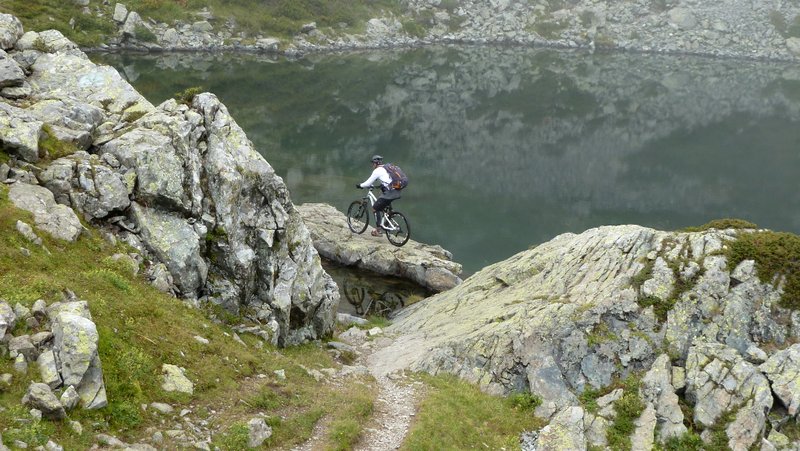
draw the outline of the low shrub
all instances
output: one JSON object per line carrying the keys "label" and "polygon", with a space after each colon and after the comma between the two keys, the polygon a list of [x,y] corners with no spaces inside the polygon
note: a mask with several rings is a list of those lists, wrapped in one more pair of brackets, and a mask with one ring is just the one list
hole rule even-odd
{"label": "low shrub", "polygon": [[190,106],[195,96],[205,91],[203,88],[198,86],[199,87],[192,87],[188,88],[183,91],[174,94],[174,98],[179,102]]}
{"label": "low shrub", "polygon": [[699,232],[711,229],[723,230],[730,229],[758,229],[757,225],[746,220],[726,218],[724,219],[719,219],[713,220],[703,225],[694,227],[687,227],[679,231],[684,232]]}
{"label": "low shrub", "polygon": [[800,309],[800,236],[794,234],[782,232],[762,231],[763,232],[742,233],[733,241],[729,244],[726,252],[728,267],[731,270],[744,260],[753,260],[760,280],[764,283],[774,283],[784,282],[780,305],[793,310]]}

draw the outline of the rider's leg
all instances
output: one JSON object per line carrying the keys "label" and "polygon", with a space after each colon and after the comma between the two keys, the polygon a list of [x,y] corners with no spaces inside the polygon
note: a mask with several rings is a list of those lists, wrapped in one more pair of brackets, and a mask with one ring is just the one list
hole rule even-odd
{"label": "rider's leg", "polygon": [[391,201],[380,196],[376,201],[373,206],[373,210],[376,218],[376,230],[381,231],[381,222],[383,214],[382,213],[386,206],[390,204]]}

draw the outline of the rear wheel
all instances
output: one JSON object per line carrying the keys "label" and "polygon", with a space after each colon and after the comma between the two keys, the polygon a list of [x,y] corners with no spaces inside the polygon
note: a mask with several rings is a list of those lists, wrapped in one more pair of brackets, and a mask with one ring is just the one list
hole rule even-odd
{"label": "rear wheel", "polygon": [[386,230],[387,237],[391,244],[401,248],[410,238],[410,228],[408,222],[403,214],[398,212],[392,212],[388,219],[393,228],[390,230]]}
{"label": "rear wheel", "polygon": [[369,214],[365,201],[355,201],[350,204],[347,213],[348,228],[355,233],[361,234],[366,230],[369,223]]}

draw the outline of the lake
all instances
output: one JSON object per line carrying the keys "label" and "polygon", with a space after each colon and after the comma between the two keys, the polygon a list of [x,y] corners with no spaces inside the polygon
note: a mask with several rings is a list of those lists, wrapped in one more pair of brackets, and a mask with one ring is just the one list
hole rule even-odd
{"label": "lake", "polygon": [[313,55],[297,60],[245,54],[92,54],[93,61],[114,66],[155,105],[192,86],[216,93],[265,158],[286,181],[294,203],[326,202],[345,212],[348,204],[362,193],[353,186],[369,177],[371,156],[376,153],[401,166],[412,180],[402,199],[392,204],[409,217],[413,240],[439,244],[452,252],[468,274],[563,233],[612,224],[638,224],[668,231],[721,218],[741,218],[776,231],[800,232],[800,66],[783,63],[624,53],[593,53],[519,47],[479,47],[475,46]]}

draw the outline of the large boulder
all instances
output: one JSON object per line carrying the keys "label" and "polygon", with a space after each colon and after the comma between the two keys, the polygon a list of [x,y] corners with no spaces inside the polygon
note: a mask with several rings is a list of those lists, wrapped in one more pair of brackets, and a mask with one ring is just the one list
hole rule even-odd
{"label": "large boulder", "polygon": [[561,411],[553,417],[552,421],[540,431],[535,449],[543,451],[555,451],[564,450],[585,451],[587,448],[587,442],[584,427],[584,410],[578,406],[567,408]]}
{"label": "large boulder", "polygon": [[789,416],[796,416],[800,410],[800,344],[795,344],[790,347],[774,354],[765,362],[761,364],[759,368],[771,382],[772,390],[781,402],[786,408]]}
{"label": "large boulder", "polygon": [[90,104],[103,109],[108,113],[119,114],[136,111],[144,113],[154,110],[153,106],[121,77],[117,71],[109,66],[102,66],[93,64],[85,54],[76,50],[43,54],[39,56],[31,67],[32,73],[27,79],[33,90],[32,97],[36,100],[59,99],[73,99],[78,102]]}
{"label": "large boulder", "polygon": [[145,207],[134,202],[131,209],[133,219],[141,230],[141,236],[151,252],[166,265],[172,275],[177,286],[184,294],[193,295],[199,288],[205,284],[208,273],[208,268],[200,253],[200,239],[193,227],[182,218],[176,214]]}
{"label": "large boulder", "polygon": [[452,261],[452,254],[438,246],[428,245],[411,240],[405,245],[399,248],[392,245],[383,237],[372,237],[367,233],[359,235],[354,233],[348,228],[346,216],[335,208],[327,204],[309,203],[297,207],[309,229],[316,249],[325,258],[344,265],[353,266],[380,274],[405,278],[436,292],[447,290],[462,282],[459,276],[462,268],[460,264]]}
{"label": "large boulder", "polygon": [[92,143],[94,132],[102,123],[105,118],[102,108],[70,98],[50,99],[42,100],[32,105],[27,111],[39,120],[49,125],[51,131],[59,140],[70,143],[79,149],[86,150]]}
{"label": "large boulder", "polygon": [[[211,301],[235,313],[245,313],[262,324],[274,343],[284,345],[320,338],[332,332],[339,295],[335,283],[323,270],[306,225],[292,203],[283,180],[278,177],[216,97],[210,94],[196,95],[190,105],[168,101],[156,108],[137,92],[112,67],[96,65],[58,31],[14,33],[14,60],[29,74],[23,85],[29,89],[26,110],[0,102],[0,144],[19,158],[32,163],[39,160],[39,138],[48,134],[86,150],[61,159],[29,178],[39,177],[46,188],[17,184],[11,187],[11,200],[35,212],[37,227],[74,240],[82,228],[70,206],[90,219],[108,222],[125,240],[168,269],[175,287],[163,287],[193,300]],[[138,14],[129,13],[125,23],[131,33],[135,33]],[[62,205],[56,205],[52,194]]]}
{"label": "large boulder", "polygon": [[0,13],[0,49],[7,50],[13,48],[16,43],[23,34],[23,27],[21,21],[17,18],[9,14]]}
{"label": "large boulder", "polygon": [[0,89],[7,87],[21,86],[25,80],[25,75],[17,62],[6,54],[7,53],[0,48]]}
{"label": "large boulder", "polygon": [[651,368],[642,379],[641,391],[643,400],[650,405],[654,406],[654,413],[657,420],[658,436],[662,442],[674,437],[680,437],[687,432],[687,428],[683,425],[684,417],[679,404],[679,398],[672,383],[672,365],[668,355],[662,354],[656,359]]}
{"label": "large boulder", "polygon": [[13,329],[16,323],[16,319],[17,319],[12,307],[4,300],[0,299],[0,341],[2,341],[5,335]]}
{"label": "large boulder", "polygon": [[404,333],[395,344],[377,352],[372,359],[385,365],[385,371],[408,367],[433,373],[449,372],[480,384],[489,392],[502,393],[527,390],[541,395],[544,401],[536,413],[547,417],[577,402],[576,395],[586,387],[600,388],[608,385],[616,377],[650,368],[660,341],[653,312],[640,307],[630,280],[644,268],[643,262],[667,234],[633,225],[592,229],[580,235],[567,234],[484,269],[450,290],[424,300],[401,311],[389,329]]}
{"label": "large boulder", "polygon": [[53,351],[55,355],[60,375],[64,386],[73,386],[77,391],[84,408],[89,409],[101,408],[107,405],[107,399],[98,350],[99,335],[96,326],[88,313],[85,301],[59,303],[52,305],[48,310],[54,337]]}
{"label": "large boulder", "polygon": [[42,132],[43,123],[24,110],[4,103],[0,101],[0,145],[5,151],[16,155],[21,159],[31,163],[35,163],[39,161],[39,139]]}
{"label": "large boulder", "polygon": [[130,197],[129,177],[119,173],[95,155],[90,155],[84,152],[78,152],[70,156],[58,159],[50,164],[39,176],[40,182],[52,192],[56,201],[95,218],[103,218],[114,212],[122,212],[130,206]]}
{"label": "large boulder", "polygon": [[[396,342],[369,357],[382,374],[405,368],[433,373],[452,373],[481,385],[488,392],[505,393],[528,390],[544,398],[536,413],[547,418],[577,402],[578,396],[588,388],[599,389],[610,386],[614,380],[634,374],[647,375],[642,396],[654,407],[660,433],[669,436],[682,434],[681,417],[674,394],[684,382],[671,382],[671,365],[684,366],[694,343],[693,362],[698,360],[703,343],[720,344],[740,358],[718,359],[728,367],[746,369],[752,380],[741,389],[755,396],[749,401],[736,398],[723,410],[743,406],[754,412],[750,418],[738,417],[737,426],[750,422],[757,435],[771,398],[765,378],[741,357],[749,350],[755,360],[761,343],[785,343],[800,316],[790,316],[779,307],[780,288],[759,281],[752,261],[744,261],[730,270],[722,250],[738,234],[750,231],[716,230],[689,233],[663,232],[637,226],[612,226],[590,229],[581,234],[566,234],[477,272],[460,285],[401,310],[388,330],[400,334]],[[661,317],[650,304],[673,301],[661,286],[682,285],[674,307]],[[690,393],[702,394],[695,378]],[[698,416],[713,423],[719,415]],[[712,402],[699,395],[701,407]],[[671,359],[661,355],[666,348]],[[736,438],[746,443],[751,437]],[[674,268],[671,277],[665,269]]]}
{"label": "large boulder", "polygon": [[199,212],[200,206],[192,203],[199,201],[201,195],[197,182],[199,178],[199,169],[198,161],[192,159],[197,157],[190,149],[190,138],[186,130],[182,130],[182,124],[174,119],[165,115],[160,115],[150,121],[145,121],[137,127],[108,142],[100,148],[100,154],[112,154],[124,167],[134,169],[137,180],[134,196],[138,202],[156,207],[182,212]]}
{"label": "large boulder", "polygon": [[729,440],[728,444],[731,449],[748,449],[763,437],[767,413],[772,409],[773,401],[769,381],[756,367],[748,362],[734,349],[720,343],[712,343],[696,342],[690,349],[686,364],[686,397],[694,404],[694,421],[704,427],[712,427],[726,413],[735,412],[735,418],[725,429]]}
{"label": "large boulder", "polygon": [[41,383],[31,383],[26,394],[22,399],[22,403],[38,410],[42,412],[42,416],[49,419],[60,420],[66,418],[66,413],[63,406],[47,384]]}
{"label": "large boulder", "polygon": [[36,227],[59,239],[72,242],[76,241],[82,231],[83,227],[73,210],[66,206],[57,204],[52,193],[44,187],[17,182],[11,185],[9,193],[9,198],[16,207],[33,213]]}

